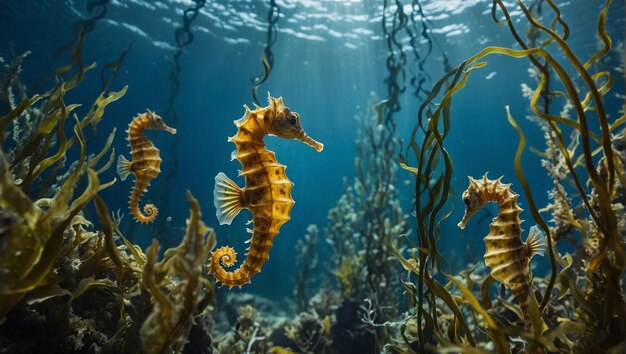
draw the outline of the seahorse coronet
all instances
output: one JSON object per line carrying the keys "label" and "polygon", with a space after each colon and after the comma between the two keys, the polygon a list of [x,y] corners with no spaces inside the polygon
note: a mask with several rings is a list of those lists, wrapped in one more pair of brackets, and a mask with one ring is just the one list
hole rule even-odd
{"label": "seahorse coronet", "polygon": [[222,247],[211,254],[210,272],[218,282],[230,288],[250,283],[253,275],[260,272],[262,267],[267,260],[275,238],[283,224],[290,220],[290,213],[295,203],[291,195],[293,184],[286,176],[286,166],[278,163],[274,153],[266,148],[264,137],[271,134],[287,139],[297,139],[321,152],[323,145],[308,137],[300,125],[298,114],[285,107],[282,97],[275,98],[268,94],[268,107],[255,106],[253,111],[247,105],[243,105],[245,111],[242,117],[234,121],[238,133],[226,140],[235,144],[236,149],[231,157],[238,160],[243,165],[239,175],[245,178],[245,187],[241,188],[221,172],[216,176],[214,193],[216,214],[221,224],[230,224],[242,208],[249,209],[253,216],[251,221],[253,225],[252,233],[245,259],[238,268],[227,272],[225,268],[235,263],[235,253],[233,247]]}
{"label": "seahorse coronet", "polygon": [[490,231],[484,238],[486,248],[484,258],[485,263],[491,270],[492,277],[509,288],[519,303],[526,323],[529,324],[529,309],[530,297],[534,295],[532,291],[533,286],[530,271],[530,260],[537,248],[538,239],[528,243],[521,241],[522,230],[521,225],[522,221],[519,216],[523,210],[517,203],[518,195],[511,190],[511,184],[502,184],[502,177],[495,180],[489,180],[486,174],[480,179],[469,178],[469,187],[462,193],[462,198],[465,205],[465,214],[458,227],[463,228],[471,216],[489,202],[494,202],[498,204],[498,214],[493,220],[489,227]]}

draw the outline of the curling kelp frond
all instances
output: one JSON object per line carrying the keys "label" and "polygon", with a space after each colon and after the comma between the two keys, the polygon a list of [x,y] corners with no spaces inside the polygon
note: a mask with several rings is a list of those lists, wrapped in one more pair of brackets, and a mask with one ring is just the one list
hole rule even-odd
{"label": "curling kelp frond", "polygon": [[[79,160],[52,197],[35,202],[27,195],[28,189],[18,188],[10,171],[10,164],[0,150],[0,167],[1,181],[0,198],[2,205],[2,211],[11,221],[6,233],[5,242],[0,250],[3,269],[9,270],[2,273],[2,287],[0,291],[0,320],[27,293],[46,283],[46,279],[49,275],[59,255],[65,232],[75,217],[101,188],[98,175],[107,169],[102,167],[98,172],[93,170],[99,158],[106,153],[110,146],[110,143],[95,157],[87,158],[84,138],[78,120],[73,128],[80,146]],[[72,199],[76,183],[86,173],[88,177],[88,186],[79,197]],[[37,139],[42,134],[43,128],[32,138]],[[66,110],[63,105],[60,110]]]}
{"label": "curling kelp frond", "polygon": [[[584,304],[586,318],[594,318],[594,329],[607,333],[610,338],[624,338],[625,328],[615,322],[626,317],[626,305],[618,282],[624,271],[624,239],[618,223],[622,214],[616,204],[623,190],[622,156],[615,150],[613,134],[625,123],[623,117],[611,120],[603,98],[611,89],[613,81],[610,71],[597,71],[597,63],[610,52],[611,40],[605,28],[611,0],[605,2],[598,16],[597,34],[601,41],[600,48],[585,61],[577,56],[567,42],[569,30],[556,5],[551,0],[545,0],[554,16],[549,25],[543,25],[533,13],[538,7],[527,7],[519,0],[517,6],[529,24],[533,40],[526,42],[520,37],[504,3],[499,0],[493,0],[493,17],[496,22],[507,26],[521,49],[498,47],[486,47],[445,75],[434,87],[419,111],[418,121],[413,131],[406,153],[414,156],[417,165],[411,167],[403,155],[403,166],[415,175],[415,187],[418,253],[412,261],[396,254],[403,264],[419,265],[417,284],[413,285],[417,321],[427,323],[419,332],[419,351],[435,343],[461,346],[458,337],[443,332],[436,322],[438,308],[437,301],[482,315],[491,333],[491,340],[498,352],[510,351],[503,335],[515,335],[523,338],[527,346],[552,350],[602,348],[606,351],[609,340],[591,337],[592,330],[588,329],[582,342],[577,344],[571,339],[581,334],[581,328],[568,322],[542,333],[542,323],[554,323],[545,319],[547,307],[564,306],[562,301],[568,292],[575,292],[577,286],[565,287],[558,284],[559,296],[555,298],[553,291],[558,276],[558,264],[550,228],[539,212],[521,164],[521,154],[524,148],[523,132],[509,113],[509,120],[519,132],[520,144],[514,160],[516,173],[524,189],[534,221],[547,234],[549,257],[552,270],[536,310],[531,316],[534,333],[527,333],[521,328],[490,325],[484,309],[492,306],[487,289],[489,282],[485,281],[482,286],[483,304],[473,295],[472,291],[448,276],[461,292],[464,302],[452,294],[448,286],[440,286],[433,274],[446,274],[443,266],[445,259],[437,247],[441,223],[449,215],[453,171],[452,158],[443,144],[452,126],[450,111],[453,97],[464,87],[472,72],[485,66],[490,56],[499,55],[530,60],[539,82],[530,95],[530,107],[536,118],[545,123],[568,176],[571,180],[587,216],[587,220],[577,220],[573,228],[583,231],[583,239],[594,239],[596,247],[587,251],[593,256],[588,262],[585,292],[574,295],[575,304]],[[568,147],[563,133],[566,129],[575,131],[580,138],[581,155],[575,157]],[[565,98],[575,114],[573,118],[552,113],[550,107],[559,97]],[[550,91],[551,83],[557,79],[566,92],[558,93]],[[454,323],[464,323],[464,319],[454,312]],[[464,330],[455,325],[455,332]],[[545,36],[542,43],[536,39]],[[585,178],[591,183],[585,186]],[[469,309],[463,303],[471,305]]]}
{"label": "curling kelp frond", "polygon": [[253,99],[256,104],[260,104],[258,98],[258,89],[264,82],[268,80],[274,66],[274,56],[272,50],[272,48],[277,39],[278,33],[276,25],[280,17],[280,9],[275,0],[270,0],[267,18],[268,26],[266,38],[266,43],[263,51],[261,55],[261,60],[264,72],[257,75],[251,79],[253,85],[252,92]]}
{"label": "curling kelp frond", "polygon": [[[78,257],[75,248],[90,239],[82,229],[82,210],[99,191],[113,184],[115,180],[101,185],[99,176],[110,167],[110,162],[100,166],[99,160],[110,152],[113,133],[103,148],[95,155],[88,155],[83,129],[90,122],[103,116],[106,105],[122,96],[125,90],[109,95],[102,93],[106,100],[98,100],[89,112],[80,120],[76,114],[69,117],[79,104],[66,104],[64,100],[67,93],[81,82],[85,73],[95,65],[83,66],[80,57],[80,44],[73,49],[73,60],[61,70],[66,73],[78,66],[76,72],[67,80],[59,79],[54,87],[47,92],[27,97],[27,90],[16,76],[2,79],[10,83],[3,91],[9,112],[0,118],[0,136],[2,140],[0,151],[0,215],[4,221],[0,249],[0,323],[5,321],[5,317],[13,307],[26,297],[26,303],[36,303],[69,293],[57,285],[63,278],[55,268],[61,259]],[[71,146],[78,146],[78,158],[66,171],[59,173],[65,162],[65,157]],[[73,137],[68,140],[66,134],[68,122],[73,123]],[[4,71],[3,75],[17,75],[21,70]],[[77,186],[84,185],[85,181],[87,186],[76,195]],[[51,151],[56,144],[56,151]]]}
{"label": "curling kelp frond", "polygon": [[[147,260],[142,277],[143,285],[155,300],[152,311],[141,327],[141,339],[144,350],[148,353],[178,352],[185,343],[185,339],[192,324],[194,316],[202,312],[213,295],[213,286],[203,275],[203,265],[216,242],[213,230],[205,226],[201,219],[200,205],[188,191],[187,198],[191,206],[189,219],[187,221],[187,232],[181,244],[176,248],[167,250],[162,261],[157,263],[158,244],[155,239],[147,251]],[[179,283],[167,294],[161,287],[174,281]]]}
{"label": "curling kelp frond", "polygon": [[[384,322],[393,318],[398,311],[399,296],[394,291],[400,287],[398,280],[400,269],[393,258],[388,256],[391,248],[400,248],[398,236],[409,233],[406,216],[401,205],[398,184],[398,167],[395,161],[395,156],[400,149],[400,142],[393,134],[393,128],[383,124],[383,108],[376,96],[372,93],[365,109],[355,116],[357,123],[355,168],[354,179],[350,184],[345,178],[345,189],[337,204],[328,214],[329,225],[325,228],[325,236],[333,251],[333,274],[341,288],[341,294],[346,301],[374,299],[376,304],[373,309],[378,320]],[[368,328],[376,335],[376,350],[381,351],[389,332],[379,327]],[[339,351],[346,351],[352,349],[347,345]]]}
{"label": "curling kelp frond", "polygon": [[[3,350],[9,352],[43,352],[52,346],[66,348],[68,352],[91,352],[99,348],[104,352],[162,352],[169,348],[182,349],[194,320],[213,300],[213,289],[208,279],[202,276],[202,265],[214,243],[213,233],[201,222],[198,203],[189,195],[192,210],[185,239],[178,247],[165,251],[164,261],[156,262],[157,246],[152,246],[147,257],[139,247],[129,242],[122,234],[119,227],[120,214],[112,219],[105,201],[98,193],[114,184],[116,179],[101,183],[101,176],[113,165],[115,153],[112,148],[116,132],[113,128],[102,146],[90,144],[97,132],[97,126],[106,116],[106,107],[126,94],[126,88],[108,93],[109,80],[90,107],[66,103],[67,93],[81,85],[95,64],[83,66],[82,51],[85,36],[81,31],[71,52],[71,62],[55,71],[59,76],[50,91],[30,96],[17,77],[20,59],[0,69],[0,100],[6,103],[8,110],[0,119],[0,251],[0,340]],[[15,330],[52,328],[49,323],[56,326],[44,336],[15,335]],[[96,227],[82,212],[92,199],[100,222]],[[162,316],[164,309],[176,317]]]}
{"label": "curling kelp frond", "polygon": [[39,209],[12,181],[8,172],[8,165],[4,156],[0,151],[0,168],[2,192],[0,194],[0,202],[2,206],[2,212],[9,220],[9,226],[4,234],[5,242],[0,250],[2,273],[2,287],[0,291],[0,322],[8,312],[25,294],[41,285],[45,285],[45,279],[50,273],[60,250],[65,230],[70,224],[73,219],[97,192],[99,184],[97,174],[92,170],[88,170],[89,184],[81,196],[72,201],[70,206],[73,184],[67,184],[59,190],[48,209],[44,210]]}

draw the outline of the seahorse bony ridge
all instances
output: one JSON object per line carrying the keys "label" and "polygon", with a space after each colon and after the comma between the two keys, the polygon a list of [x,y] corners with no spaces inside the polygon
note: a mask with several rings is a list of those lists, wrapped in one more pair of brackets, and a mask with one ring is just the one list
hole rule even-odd
{"label": "seahorse bony ridge", "polygon": [[241,188],[221,171],[215,178],[214,199],[217,217],[221,224],[229,224],[243,208],[249,209],[253,214],[250,246],[245,260],[238,269],[229,273],[223,268],[233,265],[236,261],[236,255],[232,247],[223,247],[217,250],[211,255],[210,271],[221,284],[231,287],[249,283],[252,276],[260,271],[263,265],[269,258],[269,253],[275,237],[284,223],[290,220],[290,212],[294,204],[291,194],[293,184],[287,177],[285,172],[286,166],[277,163],[274,152],[267,150],[263,138],[270,134],[286,139],[297,139],[319,151],[323,150],[323,145],[309,137],[301,127],[299,115],[284,106],[282,97],[274,98],[268,95],[269,105],[263,108],[257,106],[252,110],[245,106],[245,115],[234,122],[237,128],[237,134],[227,140],[237,146],[232,156],[242,164],[241,176],[245,178],[245,187]]}
{"label": "seahorse bony ridge", "polygon": [[132,120],[127,131],[127,139],[131,148],[132,160],[130,161],[120,154],[117,165],[117,172],[123,181],[131,174],[135,175],[135,183],[129,199],[129,207],[132,214],[136,220],[144,223],[153,222],[158,213],[157,207],[152,204],[145,204],[142,211],[139,207],[140,198],[150,185],[150,181],[156,177],[160,172],[161,159],[159,151],[149,139],[144,134],[144,129],[155,129],[164,130],[172,134],[176,134],[176,129],[167,126],[160,116],[149,110],[146,113],[140,114]]}
{"label": "seahorse bony ridge", "polygon": [[465,207],[465,215],[458,225],[462,230],[473,214],[489,202],[494,202],[498,204],[498,214],[490,225],[490,232],[484,239],[486,248],[484,257],[485,263],[491,270],[491,275],[511,290],[520,304],[524,318],[528,324],[530,296],[534,296],[532,290],[532,282],[530,272],[530,260],[536,254],[541,254],[544,247],[541,233],[536,226],[531,229],[525,243],[521,239],[521,221],[519,216],[523,209],[519,207],[517,200],[519,196],[511,190],[511,184],[502,184],[501,177],[496,180],[490,180],[485,173],[482,179],[475,179],[469,176],[469,186],[462,196]]}

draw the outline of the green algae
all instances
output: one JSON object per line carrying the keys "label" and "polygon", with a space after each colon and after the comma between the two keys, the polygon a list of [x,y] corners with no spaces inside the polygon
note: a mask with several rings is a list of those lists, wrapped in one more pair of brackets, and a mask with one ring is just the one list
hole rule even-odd
{"label": "green algae", "polygon": [[[571,320],[565,320],[553,329],[545,328],[543,318],[547,306],[566,305],[557,302],[568,291],[572,292],[577,303],[604,320],[603,326],[612,337],[624,332],[624,328],[608,327],[610,318],[625,318],[623,295],[618,284],[624,269],[623,244],[618,229],[616,209],[613,204],[618,181],[623,180],[611,133],[623,124],[623,116],[611,121],[605,110],[602,97],[611,91],[612,76],[608,71],[590,72],[596,62],[610,51],[611,41],[606,31],[606,18],[611,1],[607,1],[599,13],[597,31],[603,45],[583,65],[566,42],[569,30],[556,4],[547,1],[555,15],[549,27],[540,23],[522,2],[517,2],[532,30],[549,37],[537,47],[530,47],[519,36],[504,4],[498,0],[494,0],[492,14],[497,23],[506,24],[522,49],[495,47],[484,48],[443,77],[434,87],[430,95],[420,109],[419,118],[406,153],[412,152],[418,162],[416,167],[403,166],[416,175],[417,238],[423,251],[412,261],[420,265],[418,272],[419,280],[414,298],[418,324],[424,319],[428,322],[419,332],[420,350],[445,337],[437,323],[429,323],[436,318],[434,300],[438,298],[452,308],[457,305],[447,286],[442,288],[433,275],[433,266],[439,274],[444,274],[461,291],[464,300],[471,304],[472,313],[479,313],[485,320],[497,352],[510,352],[508,336],[514,335],[523,337],[530,351],[540,348],[550,351],[568,350],[581,351],[587,344],[571,339],[581,335],[584,342],[595,342],[590,331],[586,332]],[[524,133],[507,110],[508,119],[520,135],[520,142],[514,161],[516,173],[523,187],[533,219],[548,235],[551,275],[547,280],[541,303],[532,315],[533,333],[528,333],[520,328],[495,325],[484,308],[492,308],[487,289],[492,281],[486,279],[481,288],[483,304],[474,296],[471,290],[449,275],[441,267],[443,257],[438,250],[439,225],[450,214],[442,209],[451,197],[452,158],[444,145],[445,138],[452,127],[450,112],[453,97],[464,87],[472,72],[487,65],[485,59],[493,55],[503,55],[515,58],[528,58],[538,70],[538,84],[531,95],[530,108],[537,118],[545,122],[556,139],[556,144],[588,215],[597,231],[593,234],[585,233],[587,238],[599,236],[603,241],[595,254],[615,254],[609,259],[591,261],[589,270],[605,267],[606,283],[603,296],[603,303],[589,303],[564,273],[560,273],[550,227],[540,214],[521,164],[521,157],[525,144]],[[548,113],[548,81],[553,72],[567,91],[560,95],[573,105],[577,119]],[[564,126],[575,130],[580,137],[582,154],[577,157],[571,155],[562,133]],[[552,52],[558,50],[574,69],[587,91],[578,89],[574,84],[574,79]],[[590,127],[591,111],[599,123],[599,132],[592,131]],[[559,286],[559,296],[555,299],[552,291],[557,280],[570,286]],[[461,342],[449,336],[445,346],[458,348]],[[464,323],[458,312],[454,312],[456,319],[450,324],[460,331],[457,323]],[[588,176],[591,186],[591,195],[582,180],[582,175]],[[498,20],[496,14],[498,10],[504,14],[505,21]],[[406,264],[410,260],[397,253],[401,263]],[[441,101],[434,107],[433,100],[441,94]],[[562,33],[558,34],[555,28],[561,26]],[[575,169],[582,165],[584,172]],[[442,166],[437,162],[442,160],[446,163]],[[466,328],[465,335],[471,338]]]}

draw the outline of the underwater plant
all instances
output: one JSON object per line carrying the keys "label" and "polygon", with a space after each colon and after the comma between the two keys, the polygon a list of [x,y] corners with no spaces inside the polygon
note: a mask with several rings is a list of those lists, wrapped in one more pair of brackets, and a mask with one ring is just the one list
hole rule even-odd
{"label": "underwater plant", "polygon": [[[519,1],[514,5],[495,0],[491,3],[494,22],[507,26],[520,48],[486,47],[445,75],[434,87],[430,95],[421,107],[408,150],[416,157],[417,167],[404,166],[416,176],[415,184],[418,254],[409,259],[394,251],[402,265],[418,278],[417,284],[410,282],[404,283],[411,291],[416,321],[419,329],[417,343],[405,342],[410,351],[438,350],[442,351],[481,352],[485,350],[507,353],[519,346],[512,341],[512,337],[520,337],[525,351],[597,352],[624,350],[626,305],[621,284],[624,276],[624,252],[625,238],[618,221],[623,214],[619,201],[624,179],[624,165],[620,160],[614,133],[625,121],[623,114],[615,118],[607,112],[603,97],[611,90],[612,74],[608,71],[596,71],[598,62],[610,51],[611,40],[605,28],[611,0],[606,1],[598,15],[597,34],[601,41],[599,50],[585,61],[578,57],[568,43],[569,30],[556,4],[549,0],[532,2],[530,7]],[[562,206],[570,210],[555,212],[553,219],[573,221],[570,226],[560,227],[561,234],[576,230],[580,235],[582,243],[592,245],[591,257],[585,267],[573,268],[572,255],[558,255],[554,245],[562,236],[556,237],[540,213],[521,164],[521,156],[525,146],[525,138],[520,127],[507,109],[507,118],[520,135],[520,141],[514,161],[516,173],[528,203],[528,209],[535,222],[547,236],[550,276],[546,279],[534,278],[541,286],[538,309],[530,312],[531,330],[494,316],[502,304],[517,314],[516,306],[501,300],[496,304],[492,303],[488,289],[493,279],[486,276],[479,287],[480,298],[474,293],[470,273],[461,274],[466,281],[447,273],[441,264],[446,260],[436,247],[441,235],[440,223],[450,215],[453,168],[452,158],[445,147],[445,138],[454,126],[451,119],[451,107],[453,96],[464,87],[472,72],[487,65],[484,59],[495,54],[518,58],[529,58],[538,82],[531,95],[530,108],[537,119],[546,127],[555,160],[563,163],[562,174],[572,181],[582,205],[579,212],[586,216],[584,224],[574,219],[567,197],[561,193]],[[511,5],[521,12],[527,22],[531,40],[525,42],[518,33],[517,24],[510,19]],[[574,131],[580,140],[581,155],[569,149],[563,135],[566,130]],[[565,98],[573,116],[553,113],[550,108],[556,98]],[[580,316],[574,319],[560,318],[556,321],[548,316],[573,312],[591,314],[591,323]],[[537,16],[541,4],[547,4],[552,18],[546,26]],[[566,92],[552,92],[549,84],[557,80]],[[439,312],[452,313],[451,321],[442,321],[437,317]],[[442,100],[434,107],[433,102],[440,94]],[[405,351],[395,343],[390,349]],[[571,65],[571,73],[564,68],[564,64]],[[588,178],[588,189],[584,183],[584,177]]]}
{"label": "underwater plant", "polygon": [[[182,69],[180,61],[186,47],[193,43],[194,39],[194,34],[192,31],[192,25],[196,20],[200,11],[206,6],[206,0],[193,0],[182,12],[182,25],[174,30],[174,37],[176,45],[175,51],[171,57],[171,61],[168,78],[170,83],[170,90],[164,115],[164,120],[172,126],[179,126],[179,117],[175,102],[181,87],[181,78]],[[160,204],[164,206],[164,212],[169,214],[168,205],[165,196],[170,194],[171,179],[175,176],[178,171],[179,165],[179,158],[177,150],[180,139],[175,139],[169,146],[169,155],[167,159],[171,167],[166,170],[164,177],[164,189],[162,193],[159,193],[160,200]],[[155,237],[161,242],[166,242],[167,236],[167,232],[161,232],[167,229],[167,218],[161,218],[156,221],[157,225],[154,229],[156,233]]]}
{"label": "underwater plant", "polygon": [[[212,276],[231,287],[249,282],[265,263],[279,228],[290,218],[292,183],[262,140],[271,116],[281,115],[280,128],[297,125],[299,117],[270,97],[270,107],[247,110],[233,139],[247,184],[243,189],[219,173],[215,194],[219,220],[230,222],[241,207],[254,203],[251,251],[239,269],[231,273],[225,268],[235,261],[235,250],[227,246],[210,255],[216,244],[215,232],[204,224],[199,202],[188,192],[189,214],[184,231],[169,234],[170,226],[147,232],[156,239],[145,251],[121,233],[121,212],[110,213],[109,197],[117,180],[105,179],[115,162],[115,128],[101,136],[101,123],[111,120],[110,103],[127,99],[127,87],[109,90],[129,48],[100,71],[101,88],[89,105],[73,97],[86,95],[96,65],[82,63],[86,37],[111,6],[122,7],[123,1],[87,0],[89,19],[74,26],[72,43],[57,53],[70,54],[69,63],[55,70],[47,91],[29,90],[19,78],[28,53],[0,63],[0,353],[60,352],[151,353],[513,353],[524,352],[621,353],[626,350],[625,258],[626,236],[626,98],[616,93],[615,73],[626,74],[624,45],[614,44],[605,27],[614,16],[611,0],[597,5],[596,49],[588,56],[572,38],[560,6],[577,7],[577,2],[558,4],[552,0],[491,1],[493,21],[515,40],[511,47],[486,47],[453,69],[442,51],[446,75],[429,91],[426,87],[434,73],[424,70],[438,44],[427,12],[433,2],[392,0],[369,6],[376,11],[373,17],[349,17],[355,24],[382,18],[382,37],[387,67],[384,101],[372,96],[356,118],[354,178],[344,178],[344,189],[322,230],[301,224],[299,233],[306,235],[296,246],[294,295],[283,299],[264,299],[253,287],[215,292]],[[494,55],[529,62],[529,82],[523,85],[521,95],[529,100],[530,123],[520,125],[507,105],[503,112],[519,141],[517,153],[510,158],[518,179],[508,177],[514,188],[497,181],[470,179],[470,189],[461,196],[452,191],[462,177],[455,171],[454,142],[449,138],[465,108],[453,106],[454,99]],[[441,246],[464,239],[448,219],[454,207],[469,203],[466,219],[487,200],[496,198],[500,207],[490,229],[484,256],[467,251],[463,258]],[[176,29],[175,76],[180,73],[177,59],[192,38],[192,21],[216,7],[220,17],[233,11],[224,3],[192,0],[182,12],[184,27]],[[280,10],[290,11],[300,4],[271,0],[268,15],[267,40],[262,57],[264,71],[253,79],[253,96],[270,75]],[[413,100],[423,100],[407,150],[402,146],[399,112]],[[530,267],[530,257],[538,251],[538,234],[546,234],[548,270]],[[528,166],[541,163],[551,183],[546,202],[536,174]],[[544,134],[545,147],[530,147],[532,154],[523,155],[531,127]],[[303,19],[333,19],[297,13],[286,24],[307,27]],[[407,196],[401,188],[402,175],[415,178],[414,192]],[[253,29],[265,33],[264,24],[248,13]],[[152,174],[160,169],[160,159],[151,149]],[[519,218],[532,219],[533,228],[523,233]],[[496,161],[481,161],[485,171],[497,168]],[[164,250],[166,238],[174,240],[178,246]],[[487,89],[480,94],[487,102],[493,97]],[[250,115],[275,110],[261,119]],[[178,10],[168,2],[153,5]],[[230,43],[244,43],[249,39],[240,37]],[[483,209],[476,218],[490,218]],[[416,203],[409,217],[407,204]],[[408,87],[413,95],[401,97]],[[178,76],[170,83],[178,89]],[[124,161],[119,167],[133,170]],[[321,144],[308,142],[320,151]],[[253,1],[240,6],[258,6]]]}
{"label": "underwater plant", "polygon": [[326,353],[327,348],[331,342],[329,338],[331,328],[330,327],[330,319],[328,316],[322,321],[317,315],[301,312],[296,323],[286,327],[286,336],[297,345],[298,349],[303,353]]}
{"label": "underwater plant", "polygon": [[317,226],[313,224],[307,227],[305,237],[296,243],[296,251],[298,255],[296,259],[296,266],[298,270],[295,280],[294,296],[296,304],[296,308],[297,312],[303,312],[308,308],[310,297],[309,293],[311,286],[311,274],[317,266],[318,260],[318,256],[316,253],[316,247],[318,243],[319,234],[319,230]]}
{"label": "underwater plant", "polygon": [[238,309],[236,322],[234,328],[222,338],[218,340],[217,347],[218,352],[223,353],[263,353],[268,351],[268,338],[267,327],[258,316],[257,311],[252,305],[247,304]]}
{"label": "underwater plant", "polygon": [[[383,321],[394,318],[397,314],[398,304],[400,300],[396,290],[400,288],[398,277],[400,271],[396,261],[390,255],[390,248],[398,248],[398,238],[409,232],[406,215],[401,207],[397,189],[397,165],[394,161],[394,155],[399,149],[400,143],[387,126],[381,123],[381,103],[372,92],[364,111],[356,114],[357,128],[356,144],[357,154],[354,161],[355,177],[351,186],[346,182],[345,191],[338,201],[337,206],[328,212],[328,224],[324,231],[326,240],[331,246],[334,253],[331,266],[332,272],[340,286],[345,306],[360,305],[367,299],[376,301],[376,316]],[[369,327],[360,330],[376,332],[377,338],[376,348],[371,351],[381,350],[386,335],[384,328]]]}
{"label": "underwater plant", "polygon": [[178,121],[178,114],[175,108],[175,100],[180,88],[180,79],[181,71],[180,58],[184,52],[184,47],[190,44],[194,41],[194,36],[191,30],[191,26],[196,19],[200,11],[206,5],[206,0],[192,0],[193,5],[182,11],[182,27],[177,28],[174,33],[176,45],[176,50],[172,57],[172,63],[169,76],[170,83],[171,85],[167,108],[164,116],[170,120],[172,125],[177,125]]}
{"label": "underwater plant", "polygon": [[[116,130],[109,135],[105,145],[98,154],[87,156],[83,129],[89,124],[95,127],[103,115],[105,106],[124,95],[126,89],[108,94],[101,93],[91,108],[81,120],[74,114],[74,137],[67,139],[65,132],[65,124],[69,115],[78,105],[65,105],[64,95],[78,85],[82,80],[84,73],[95,66],[83,67],[77,44],[72,63],[58,70],[62,73],[69,72],[77,62],[80,69],[67,81],[61,81],[45,94],[26,97],[26,90],[16,78],[20,70],[9,70],[7,74],[15,76],[2,80],[19,86],[21,101],[17,103],[11,89],[4,90],[10,111],[0,118],[0,135],[2,139],[2,149],[0,159],[2,182],[0,193],[5,224],[1,253],[2,273],[2,291],[0,295],[0,322],[4,322],[9,311],[28,293],[42,286],[45,290],[38,290],[62,294],[56,286],[53,268],[60,253],[65,251],[62,247],[66,231],[72,228],[75,218],[98,192],[112,185],[116,180],[101,185],[98,177],[112,165],[111,157],[98,169],[97,165],[110,148]],[[63,173],[59,173],[67,151],[77,145],[79,146],[79,159]],[[88,185],[78,197],[74,197],[74,190],[81,177],[87,177]],[[12,134],[5,138],[6,127],[12,125]],[[53,142],[58,146],[57,151],[52,154]],[[40,108],[32,107],[41,100]],[[39,182],[39,177],[47,177]]]}
{"label": "underwater plant", "polygon": [[[92,105],[79,114],[79,104],[65,104],[67,93],[79,86],[95,64],[83,65],[82,52],[85,37],[81,34],[73,48],[70,63],[57,69],[57,79],[50,91],[30,96],[18,76],[23,55],[1,69],[2,99],[9,111],[0,118],[0,135],[3,139],[0,154],[0,303],[0,347],[3,352],[19,353],[50,352],[80,353],[84,352],[161,353],[210,342],[209,332],[199,336],[193,329],[202,324],[208,306],[213,300],[213,286],[207,277],[204,265],[215,243],[214,233],[202,223],[199,203],[188,193],[187,198],[191,206],[186,234],[178,247],[166,250],[161,261],[157,263],[158,245],[155,241],[145,254],[123,236],[119,229],[120,215],[111,217],[106,204],[99,194],[117,181],[101,183],[99,177],[113,165],[115,153],[111,147],[115,132],[115,128],[95,154],[88,154],[93,136],[86,137],[87,128],[96,135],[98,123],[105,117],[105,107],[125,95],[127,87],[117,92],[101,91]],[[100,229],[87,219],[85,210],[92,201],[99,219]],[[68,128],[74,130],[72,138],[65,135]],[[72,162],[69,156],[77,156]]]}
{"label": "underwater plant", "polygon": [[278,31],[276,27],[276,24],[280,18],[280,8],[275,0],[269,0],[269,7],[267,17],[268,25],[266,35],[266,43],[261,56],[261,60],[263,67],[263,72],[255,76],[251,79],[253,85],[252,90],[252,94],[255,104],[259,105],[258,94],[258,89],[269,77],[274,66],[274,56],[272,50],[272,48],[276,41],[278,36]]}

